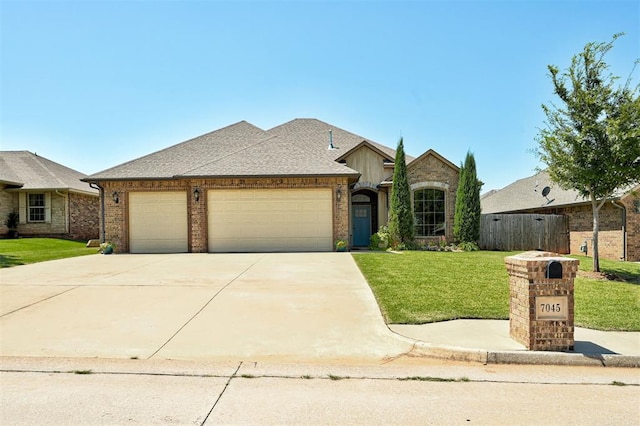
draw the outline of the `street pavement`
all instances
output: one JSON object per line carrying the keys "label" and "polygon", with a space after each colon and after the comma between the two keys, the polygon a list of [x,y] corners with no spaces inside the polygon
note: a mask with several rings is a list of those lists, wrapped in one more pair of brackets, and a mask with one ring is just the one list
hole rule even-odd
{"label": "street pavement", "polygon": [[105,425],[136,424],[231,424],[235,425],[278,424],[392,424],[413,425],[436,424],[487,424],[497,425],[528,424],[635,425],[639,416],[640,380],[639,369],[565,366],[485,365],[477,363],[459,363],[428,358],[403,358],[381,365],[311,364],[282,364],[259,362],[221,362],[158,360],[116,360],[76,358],[6,358],[2,359],[0,403],[0,423],[13,425],[50,424],[96,424]]}

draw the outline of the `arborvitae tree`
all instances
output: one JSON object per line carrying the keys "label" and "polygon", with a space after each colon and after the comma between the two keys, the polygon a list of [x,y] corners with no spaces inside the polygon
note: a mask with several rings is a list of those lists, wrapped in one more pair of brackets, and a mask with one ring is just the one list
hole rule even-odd
{"label": "arborvitae tree", "polygon": [[403,142],[401,137],[396,152],[395,163],[391,196],[389,226],[389,231],[395,244],[402,243],[413,242],[415,232],[414,225],[414,218],[411,203],[410,187],[409,187]]}
{"label": "arborvitae tree", "polygon": [[564,189],[574,189],[591,202],[593,217],[593,270],[599,272],[598,234],[599,230],[599,211],[617,189],[640,182],[640,100],[640,85],[632,86],[630,76],[622,88],[615,85],[617,77],[610,74],[603,58],[621,34],[617,34],[610,43],[588,43],[582,52],[574,56],[568,69],[562,73],[555,65],[548,66],[555,93],[561,101],[560,105],[552,104],[542,106],[547,118],[547,127],[540,130],[538,138],[539,146],[537,152],[542,162],[546,164],[551,179]]}
{"label": "arborvitae tree", "polygon": [[456,206],[454,220],[454,236],[458,242],[478,244],[480,236],[480,217],[481,213],[480,196],[480,190],[483,183],[477,179],[476,165],[474,157],[472,153],[468,152],[466,156],[464,164],[461,168],[456,198]]}
{"label": "arborvitae tree", "polygon": [[465,202],[465,192],[463,186],[465,169],[464,168],[464,164],[461,164],[459,174],[458,185],[456,195],[453,232],[455,241],[458,242],[463,242],[461,238],[461,234],[462,224],[464,218],[463,214]]}

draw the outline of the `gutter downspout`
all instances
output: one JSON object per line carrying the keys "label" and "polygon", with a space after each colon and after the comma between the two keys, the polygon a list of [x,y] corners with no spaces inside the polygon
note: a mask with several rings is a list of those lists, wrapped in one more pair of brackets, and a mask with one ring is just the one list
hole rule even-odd
{"label": "gutter downspout", "polygon": [[70,223],[69,216],[69,198],[67,194],[62,193],[58,190],[56,188],[55,193],[60,196],[65,200],[65,210],[64,214],[65,226],[65,233],[69,234],[69,227]]}
{"label": "gutter downspout", "polygon": [[625,261],[627,260],[627,235],[626,230],[627,220],[626,209],[624,205],[618,205],[614,199],[610,202],[616,207],[622,210],[622,235],[623,239],[622,244],[623,247],[622,260]]}
{"label": "gutter downspout", "polygon": [[105,235],[106,231],[105,230],[105,205],[104,188],[97,184],[90,181],[89,185],[91,188],[98,189],[100,194],[100,198],[101,206],[100,210],[101,214],[101,227],[100,234],[101,232],[100,243],[106,243]]}

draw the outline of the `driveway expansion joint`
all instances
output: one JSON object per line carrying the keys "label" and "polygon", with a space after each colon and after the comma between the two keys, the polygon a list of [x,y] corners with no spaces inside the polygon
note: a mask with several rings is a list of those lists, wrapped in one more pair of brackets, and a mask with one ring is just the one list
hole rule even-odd
{"label": "driveway expansion joint", "polygon": [[211,408],[201,423],[201,426],[203,426],[207,421],[213,411],[218,404],[225,392],[231,382],[236,376],[238,372],[242,366],[243,362],[240,362],[233,374],[230,376],[221,392]]}
{"label": "driveway expansion joint", "polygon": [[59,296],[83,286],[79,286],[74,286],[68,289],[56,294],[50,296],[39,300],[34,302],[20,307],[4,314],[0,315],[0,319],[1,318],[30,307],[41,303]]}
{"label": "driveway expansion joint", "polygon": [[208,301],[177,330],[173,335],[154,352],[146,359],[150,359],[153,357],[165,347],[172,340],[192,321],[221,293],[242,276],[249,270],[255,266],[263,257],[259,257],[258,259],[246,268],[216,292]]}

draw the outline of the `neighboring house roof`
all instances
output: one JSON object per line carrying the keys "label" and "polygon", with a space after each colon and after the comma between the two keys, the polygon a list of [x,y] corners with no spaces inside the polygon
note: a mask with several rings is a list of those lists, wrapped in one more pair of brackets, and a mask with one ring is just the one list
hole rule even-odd
{"label": "neighboring house roof", "polygon": [[[388,159],[394,160],[395,150],[316,119],[297,119],[265,131],[245,121],[220,129],[89,176],[84,181],[144,179],[170,179],[182,177],[239,177],[262,176],[341,176],[358,177],[360,173],[336,161],[350,151],[360,146],[364,142]],[[329,149],[329,133],[331,129],[334,149]],[[414,159],[407,156],[407,161]]]}
{"label": "neighboring house roof", "polygon": [[64,190],[94,195],[98,195],[98,190],[92,188],[86,183],[81,181],[86,175],[28,151],[0,151],[0,181],[10,186],[14,186],[16,190]]}
{"label": "neighboring house roof", "polygon": [[[583,198],[576,190],[564,190],[554,183],[546,171],[542,171],[534,175],[517,181],[500,190],[494,190],[481,197],[482,214],[514,212],[546,208],[560,207],[590,203],[588,199]],[[615,192],[610,199],[618,199],[632,188],[625,188]],[[548,186],[549,192],[543,196],[543,190]]]}

